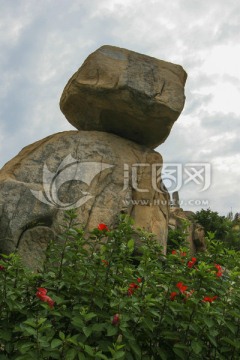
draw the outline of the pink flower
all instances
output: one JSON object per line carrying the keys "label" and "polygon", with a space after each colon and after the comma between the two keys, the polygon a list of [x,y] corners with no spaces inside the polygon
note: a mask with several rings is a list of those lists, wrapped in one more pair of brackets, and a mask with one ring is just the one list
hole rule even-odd
{"label": "pink flower", "polygon": [[101,222],[98,226],[98,230],[103,231],[109,231],[109,230],[106,224],[102,223]]}
{"label": "pink flower", "polygon": [[120,319],[119,314],[115,314],[113,317],[112,321],[112,325],[116,326],[120,323]]}
{"label": "pink flower", "polygon": [[188,286],[184,285],[182,282],[178,282],[176,285],[176,286],[180,291],[182,294],[187,290]]}
{"label": "pink flower", "polygon": [[46,302],[47,302],[50,308],[52,309],[55,303],[53,299],[52,300],[49,296],[45,295],[47,294],[47,289],[43,288],[38,288],[36,294],[36,295],[41,301]]}

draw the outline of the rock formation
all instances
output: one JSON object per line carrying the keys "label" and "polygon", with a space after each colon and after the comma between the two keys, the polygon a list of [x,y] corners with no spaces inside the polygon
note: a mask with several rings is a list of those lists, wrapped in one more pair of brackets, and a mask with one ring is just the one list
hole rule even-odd
{"label": "rock formation", "polygon": [[186,79],[186,73],[180,66],[131,51],[111,46],[103,46],[88,57],[80,68],[70,79],[63,92],[60,102],[60,107],[69,122],[79,130],[94,130],[114,133],[149,147],[154,148],[164,142],[168,136],[173,124],[177,119],[183,108],[185,99],[184,92],[184,87]]}
{"label": "rock formation", "polygon": [[[63,219],[63,214],[65,209],[76,207],[81,225],[88,229],[94,229],[99,223],[106,222],[110,228],[115,225],[117,214],[126,213],[132,216],[135,221],[135,226],[144,228],[149,231],[155,233],[160,243],[165,247],[167,231],[166,225],[168,221],[168,194],[156,191],[151,187],[152,177],[151,165],[157,163],[162,165],[162,159],[159,153],[113,134],[98,132],[69,131],[55,134],[26,147],[13,159],[4,166],[0,173],[0,201],[2,213],[0,220],[1,235],[0,240],[2,251],[11,252],[17,247],[21,253],[28,253],[31,248],[36,253],[41,253],[46,248],[51,232],[55,233]],[[150,166],[139,166],[137,177],[139,190],[148,190],[140,193],[135,189],[132,180],[133,166],[140,161]]]}
{"label": "rock formation", "polygon": [[188,223],[185,230],[186,232],[186,241],[189,247],[191,254],[195,254],[197,252],[205,251],[206,249],[205,236],[203,227],[199,224],[195,222],[193,218],[194,212],[190,211],[185,211],[179,207],[171,207],[169,214],[169,228],[174,229],[183,229],[184,223]]}
{"label": "rock formation", "polygon": [[165,252],[168,227],[169,197],[167,191],[162,191],[160,171],[162,164],[161,155],[152,149],[166,139],[174,122],[180,114],[184,104],[184,94],[183,89],[187,73],[179,66],[155,59],[123,49],[108,46],[104,46],[89,56],[78,72],[74,74],[65,88],[61,100],[61,108],[69,121],[81,131],[71,131],[54,134],[26,147],[0,170],[0,252],[10,253],[17,248],[25,263],[36,270],[44,258],[44,252],[50,239],[59,240],[54,236],[59,230],[66,209],[76,208],[78,220],[86,230],[93,229],[102,221],[110,227],[114,227],[119,213],[129,214],[134,220],[136,227],[140,227],[155,234]]}

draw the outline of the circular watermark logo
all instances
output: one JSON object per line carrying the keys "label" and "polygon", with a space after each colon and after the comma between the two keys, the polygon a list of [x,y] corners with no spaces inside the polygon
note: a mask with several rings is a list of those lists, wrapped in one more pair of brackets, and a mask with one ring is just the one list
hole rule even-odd
{"label": "circular watermark logo", "polygon": [[51,206],[66,210],[80,207],[94,196],[89,192],[80,190],[82,197],[75,201],[66,203],[60,200],[59,195],[59,190],[62,185],[70,181],[80,181],[85,184],[89,187],[94,178],[99,174],[105,170],[113,167],[114,166],[106,163],[98,162],[81,162],[72,157],[71,154],[62,160],[56,172],[51,172],[45,162],[43,168],[43,191],[39,191],[31,190],[32,194],[40,201]]}

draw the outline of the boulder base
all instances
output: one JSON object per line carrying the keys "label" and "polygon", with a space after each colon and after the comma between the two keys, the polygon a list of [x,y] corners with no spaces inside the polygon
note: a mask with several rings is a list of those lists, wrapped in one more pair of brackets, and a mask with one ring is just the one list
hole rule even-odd
{"label": "boulder base", "polygon": [[52,135],[26,147],[0,170],[0,252],[10,253],[17,249],[23,256],[25,263],[35,269],[40,266],[44,258],[44,252],[50,239],[53,239],[63,221],[64,211],[67,209],[76,208],[79,223],[87,230],[97,227],[99,223],[106,223],[110,229],[116,225],[117,218],[120,213],[127,213],[134,219],[136,227],[140,227],[155,234],[158,241],[163,247],[165,252],[168,224],[168,194],[160,192],[152,187],[152,165],[157,164],[161,167],[162,159],[160,154],[150,149],[115,135],[101,132],[75,131],[69,131]]}

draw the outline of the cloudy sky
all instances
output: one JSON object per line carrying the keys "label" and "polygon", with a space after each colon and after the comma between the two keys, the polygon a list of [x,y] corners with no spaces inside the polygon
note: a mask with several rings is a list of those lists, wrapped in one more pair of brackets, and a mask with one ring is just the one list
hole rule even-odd
{"label": "cloudy sky", "polygon": [[[175,0],[171,1],[159,0],[0,0],[0,75],[1,79],[0,94],[0,168],[25,146],[50,134],[61,131],[73,129],[60,111],[58,103],[63,89],[70,76],[77,70],[88,55],[103,44],[119,46],[182,65],[188,74],[186,86],[186,102],[184,110],[175,124],[169,137],[157,150],[162,154],[166,163],[180,163],[184,164],[189,163],[211,163],[211,185],[207,191],[199,192],[201,186],[192,181],[181,187],[180,197],[185,203],[183,207],[187,209],[198,210],[209,207],[225,216],[231,209],[234,213],[240,210],[239,182],[240,178],[240,34],[240,0]],[[208,205],[201,206],[200,201],[208,201]]]}

